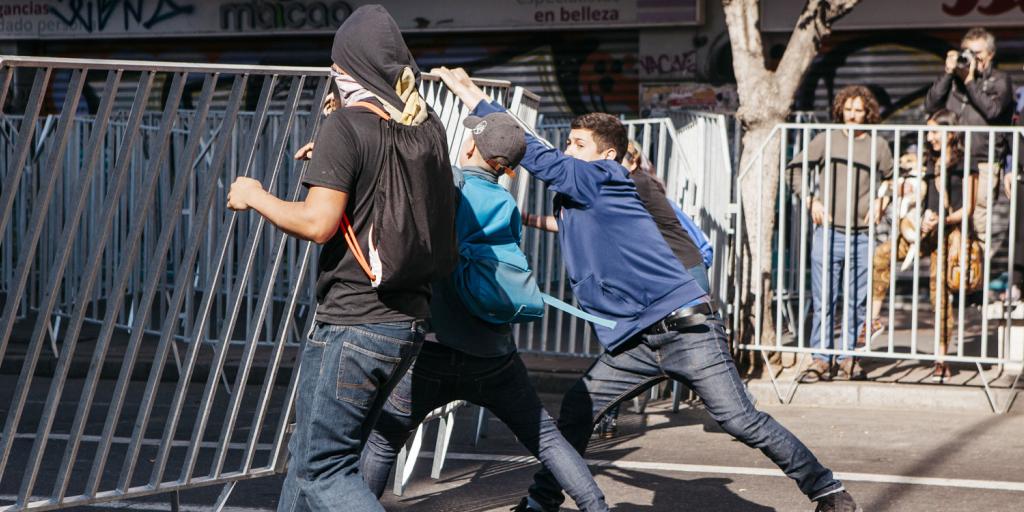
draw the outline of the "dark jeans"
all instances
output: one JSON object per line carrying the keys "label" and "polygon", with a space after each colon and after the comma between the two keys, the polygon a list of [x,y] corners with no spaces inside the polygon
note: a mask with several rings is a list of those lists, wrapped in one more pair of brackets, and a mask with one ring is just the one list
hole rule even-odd
{"label": "dark jeans", "polygon": [[[767,414],[756,410],[750,401],[727,348],[726,337],[721,322],[715,319],[683,331],[656,335],[639,335],[614,353],[604,352],[588,371],[567,393],[563,399],[558,425],[564,436],[581,454],[585,452],[591,435],[593,423],[603,415],[607,409],[646,390],[663,379],[667,378],[680,381],[696,393],[703,401],[707,410],[725,431],[749,446],[759,449],[797,483],[802,492],[813,499],[841,488],[842,484],[834,478],[832,472],[821,465],[805,445]],[[557,511],[563,499],[559,486],[547,470],[543,469],[535,475],[529,495],[547,511]]]}
{"label": "dark jeans", "polygon": [[583,459],[561,435],[553,419],[544,408],[528,377],[526,368],[517,353],[495,358],[481,358],[460,352],[436,343],[427,342],[412,367],[391,394],[363,452],[361,471],[371,491],[378,497],[382,495],[397,454],[413,431],[431,411],[452,401],[465,400],[488,409],[511,429],[521,444],[551,470],[552,477],[564,487],[582,511],[608,511],[602,493],[594,481]]}
{"label": "dark jeans", "polygon": [[422,344],[423,334],[420,322],[393,322],[347,326],[318,323],[312,334],[306,341],[301,358],[296,405],[296,429],[289,442],[289,468],[278,506],[278,511],[338,511],[355,512],[384,510],[358,473],[358,461],[364,444],[389,394],[412,363]]}

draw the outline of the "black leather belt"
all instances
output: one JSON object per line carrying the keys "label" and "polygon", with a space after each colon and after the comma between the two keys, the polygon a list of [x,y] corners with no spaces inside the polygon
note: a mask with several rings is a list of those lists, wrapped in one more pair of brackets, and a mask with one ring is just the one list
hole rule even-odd
{"label": "black leather belt", "polygon": [[644,334],[661,334],[673,331],[678,331],[704,323],[714,313],[709,303],[702,303],[697,305],[678,309],[666,316],[643,331]]}

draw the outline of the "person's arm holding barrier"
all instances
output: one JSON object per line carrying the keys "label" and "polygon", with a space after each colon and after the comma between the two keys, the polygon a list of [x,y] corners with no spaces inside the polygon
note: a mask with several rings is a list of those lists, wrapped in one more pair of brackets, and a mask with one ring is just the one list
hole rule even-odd
{"label": "person's arm holding barrier", "polygon": [[[534,176],[547,184],[550,189],[567,197],[582,207],[588,205],[598,193],[601,183],[609,177],[609,173],[596,162],[588,162],[567,156],[557,149],[549,146],[530,134],[528,129],[526,136],[527,143],[526,153],[520,164]],[[462,68],[450,69],[442,67],[433,69],[431,73],[439,76],[450,90],[476,115],[481,117],[494,112],[507,112],[505,108],[494,102],[489,102],[487,97],[479,87],[475,85]]]}
{"label": "person's arm holding barrier", "polygon": [[249,177],[238,177],[231,186],[227,202],[228,208],[236,211],[255,210],[280,229],[294,237],[320,244],[325,243],[332,238],[337,231],[347,204],[348,194],[325,187],[310,187],[306,197],[303,201],[286,201],[276,197],[264,189],[259,181]]}
{"label": "person's arm holding barrier", "polygon": [[[255,210],[280,229],[291,236],[320,244],[325,243],[332,238],[338,229],[347,204],[348,194],[331,188],[316,186],[310,187],[304,200],[296,202],[284,201],[274,196],[264,189],[259,181],[248,177],[237,177],[230,187],[227,203],[228,208],[236,211]],[[312,160],[314,142],[311,141],[298,150],[294,156],[296,160]],[[326,98],[323,107],[323,115],[328,115],[340,106],[331,92]]]}

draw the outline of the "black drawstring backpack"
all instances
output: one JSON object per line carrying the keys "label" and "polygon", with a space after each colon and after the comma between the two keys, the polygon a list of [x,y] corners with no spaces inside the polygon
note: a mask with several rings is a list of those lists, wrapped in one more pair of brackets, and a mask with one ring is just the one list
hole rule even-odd
{"label": "black drawstring backpack", "polygon": [[383,130],[382,144],[386,147],[383,168],[379,170],[373,200],[374,211],[366,238],[367,250],[363,250],[347,216],[343,216],[341,225],[347,244],[374,287],[383,291],[403,289],[429,282],[452,271],[458,258],[455,230],[455,216],[458,204],[458,191],[454,188],[444,126],[432,111],[424,122],[416,126],[406,126],[393,121],[387,113],[372,103],[356,102],[350,106],[367,108],[382,118]]}

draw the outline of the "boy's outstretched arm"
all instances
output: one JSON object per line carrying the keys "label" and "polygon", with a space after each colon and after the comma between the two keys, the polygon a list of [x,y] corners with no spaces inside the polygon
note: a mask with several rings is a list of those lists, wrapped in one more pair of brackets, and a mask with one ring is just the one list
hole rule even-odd
{"label": "boy's outstretched arm", "polygon": [[463,68],[450,69],[446,67],[439,67],[431,70],[431,74],[438,75],[450,91],[451,91],[471,110],[475,109],[481,101],[488,102],[489,98],[471,79]]}
{"label": "boy's outstretched arm", "polygon": [[[580,205],[587,205],[598,195],[599,185],[609,177],[607,170],[592,162],[587,162],[565,155],[557,149],[548,146],[526,131],[527,150],[520,164],[538,179],[546,183],[551,190],[567,196]],[[463,68],[452,69],[441,67],[432,69],[431,73],[439,76],[448,88],[469,108],[477,115],[506,110],[499,105],[490,102],[489,98],[469,77]]]}

